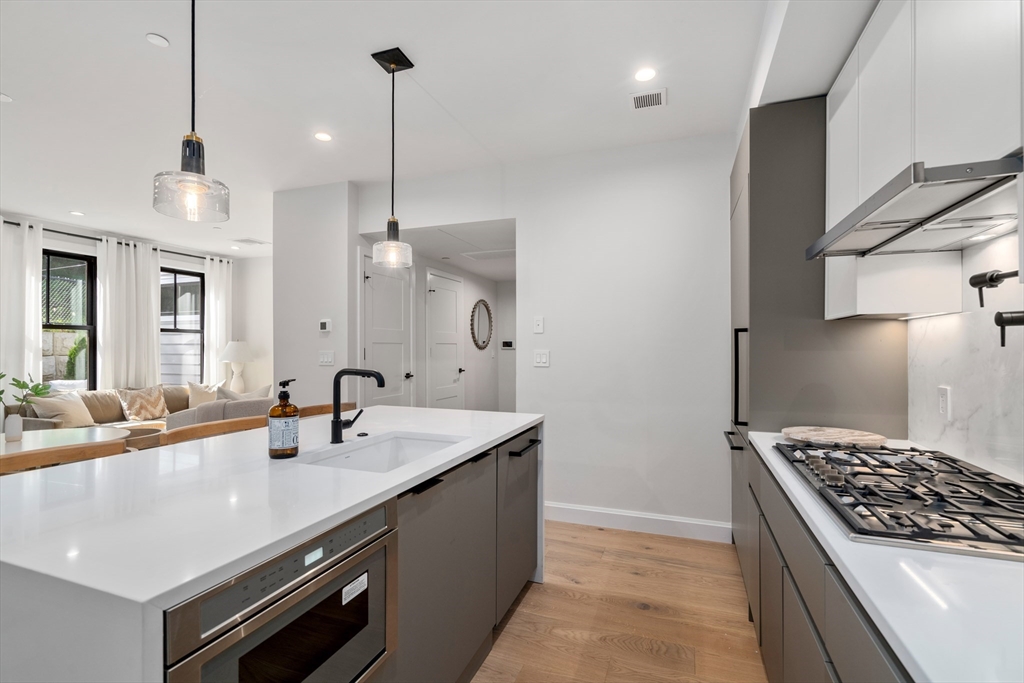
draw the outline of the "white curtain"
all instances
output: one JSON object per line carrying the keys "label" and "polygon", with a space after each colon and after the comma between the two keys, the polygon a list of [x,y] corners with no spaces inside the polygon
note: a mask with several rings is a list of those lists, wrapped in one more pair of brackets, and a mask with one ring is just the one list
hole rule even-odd
{"label": "white curtain", "polygon": [[232,262],[221,258],[205,257],[205,330],[203,372],[204,382],[208,384],[216,383],[228,379],[227,364],[217,360],[231,339],[232,293]]}
{"label": "white curtain", "polygon": [[0,372],[8,374],[4,382],[8,398],[11,390],[7,385],[13,377],[26,380],[30,374],[35,381],[42,381],[41,285],[42,269],[42,225],[24,223],[20,226],[0,223]]}
{"label": "white curtain", "polygon": [[97,260],[97,328],[98,386],[103,389],[156,387],[160,382],[160,252],[149,244],[132,242],[120,243],[116,239],[104,237],[99,245]]}

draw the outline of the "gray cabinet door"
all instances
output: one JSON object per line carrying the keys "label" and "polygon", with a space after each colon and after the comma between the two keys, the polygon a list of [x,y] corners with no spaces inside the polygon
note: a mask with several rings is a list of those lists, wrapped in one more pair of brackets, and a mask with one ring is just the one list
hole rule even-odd
{"label": "gray cabinet door", "polygon": [[817,633],[810,615],[790,574],[788,568],[784,568],[783,593],[783,670],[786,683],[830,683],[831,679],[824,648]]}
{"label": "gray cabinet door", "polygon": [[[761,637],[760,604],[759,554],[760,538],[759,530],[760,509],[751,489],[746,485],[741,536],[737,541],[737,551],[748,599],[751,615],[759,644]],[[744,450],[744,457],[750,457],[750,450]]]}
{"label": "gray cabinet door", "polygon": [[769,683],[780,683],[785,680],[783,654],[784,633],[783,614],[783,572],[784,562],[780,552],[762,515],[759,522],[760,526],[760,621],[762,658]]}
{"label": "gray cabinet door", "polygon": [[456,681],[493,627],[495,589],[496,457],[492,452],[426,482],[398,499],[398,606],[399,616],[397,648],[374,677],[374,681],[420,683]]}
{"label": "gray cabinet door", "polygon": [[826,577],[826,616],[824,639],[831,655],[831,659],[840,678],[846,683],[898,683],[908,679],[885,643],[833,567],[828,567]]}
{"label": "gray cabinet door", "polygon": [[497,467],[497,579],[496,600],[494,604],[493,624],[499,623],[522,589],[532,576],[537,566],[538,493],[537,487],[538,471],[538,431],[531,429],[498,448]]}

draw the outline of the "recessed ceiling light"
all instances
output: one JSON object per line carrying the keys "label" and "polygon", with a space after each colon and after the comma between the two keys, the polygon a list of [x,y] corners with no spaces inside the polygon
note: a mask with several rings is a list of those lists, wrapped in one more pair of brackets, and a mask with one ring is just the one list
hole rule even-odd
{"label": "recessed ceiling light", "polygon": [[332,136],[325,132],[318,132],[313,136],[318,140],[323,142],[332,141]]}
{"label": "recessed ceiling light", "polygon": [[990,239],[996,236],[992,234],[979,234],[981,235],[976,235],[969,238],[968,237],[969,241],[980,241]]}
{"label": "recessed ceiling light", "polygon": [[3,93],[0,93],[0,102],[8,103],[13,101],[13,98]]}
{"label": "recessed ceiling light", "polygon": [[240,247],[236,245],[232,245],[229,247],[233,250],[240,250]]}
{"label": "recessed ceiling light", "polygon": [[655,70],[651,68],[644,68],[635,73],[635,80],[643,82],[648,81],[654,78],[656,74]]}
{"label": "recessed ceiling light", "polygon": [[156,46],[164,48],[169,47],[170,44],[168,39],[158,34],[154,33],[148,33],[146,36],[147,40],[152,44]]}
{"label": "recessed ceiling light", "polygon": [[82,216],[86,215],[82,212],[78,211],[69,211],[69,214],[75,216]]}

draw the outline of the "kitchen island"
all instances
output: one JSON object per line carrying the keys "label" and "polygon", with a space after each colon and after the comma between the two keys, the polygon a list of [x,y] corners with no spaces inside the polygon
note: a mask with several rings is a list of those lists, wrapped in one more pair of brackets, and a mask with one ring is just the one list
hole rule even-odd
{"label": "kitchen island", "polygon": [[[953,681],[1024,681],[1024,562],[937,551],[932,549],[854,541],[823,498],[805,482],[798,471],[774,448],[786,440],[781,433],[749,432],[755,460],[750,462],[750,486],[762,510],[760,598],[762,650],[771,681],[772,645],[776,631],[768,615],[777,612],[777,606],[768,601],[771,560],[781,551],[785,574],[803,593],[795,600],[817,632],[804,652],[782,652],[798,666],[806,666],[809,652],[824,648],[843,681],[842,664],[852,671],[877,657],[894,656],[891,671],[876,668],[874,680]],[[794,512],[803,530],[786,527],[786,518]],[[808,531],[817,547],[801,546],[798,539]],[[909,448],[917,445],[907,441],[889,440],[890,448]],[[783,609],[783,638],[789,635],[792,623]]]}
{"label": "kitchen island", "polygon": [[[435,452],[385,472],[313,464],[329,452],[330,416],[303,419],[300,424],[300,453],[295,459],[268,459],[266,428],[0,478],[0,680],[48,680],[161,681],[165,676],[164,637],[165,611],[283,552],[325,532],[490,451],[530,428],[543,429],[543,416],[378,406],[367,409],[355,428],[345,432],[346,443],[394,432],[444,437],[451,441]],[[537,447],[537,492],[543,488],[542,448]],[[536,546],[543,548],[542,514],[538,513]],[[534,580],[543,579],[542,552],[538,552]]]}

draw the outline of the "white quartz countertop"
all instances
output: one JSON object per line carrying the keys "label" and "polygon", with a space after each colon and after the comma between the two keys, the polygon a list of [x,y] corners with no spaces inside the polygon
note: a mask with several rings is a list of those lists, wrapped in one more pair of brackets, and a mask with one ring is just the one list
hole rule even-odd
{"label": "white quartz countertop", "polygon": [[[782,434],[750,432],[751,442],[906,669],[916,681],[1024,681],[1024,563],[1018,562],[853,541],[823,500],[773,446],[784,440]],[[890,440],[888,445],[902,449],[916,444],[905,441]]]}
{"label": "white quartz countertop", "polygon": [[269,460],[266,428],[111,457],[0,477],[0,564],[13,565],[164,610],[296,544],[350,518],[544,421],[541,415],[378,406],[366,409],[354,428],[345,431],[346,442],[357,440],[356,433],[412,432],[462,436],[464,440],[390,472],[379,473],[306,464],[303,457],[330,444],[330,415],[300,421],[300,454],[295,459]]}

